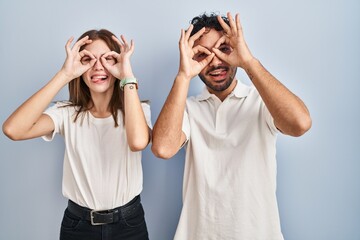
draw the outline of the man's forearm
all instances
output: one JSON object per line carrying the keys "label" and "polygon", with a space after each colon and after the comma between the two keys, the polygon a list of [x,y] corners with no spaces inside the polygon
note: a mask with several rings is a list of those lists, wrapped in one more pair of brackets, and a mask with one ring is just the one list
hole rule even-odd
{"label": "man's forearm", "polygon": [[245,70],[251,80],[261,96],[264,102],[274,119],[276,127],[283,133],[293,136],[299,136],[305,133],[311,126],[311,120],[309,112],[303,101],[294,94],[288,89],[269,72],[267,71],[257,59],[254,59],[246,65]]}
{"label": "man's forearm", "polygon": [[180,147],[182,143],[182,125],[188,90],[189,88],[190,80],[185,77],[178,75],[175,80],[171,90],[162,109],[156,122],[153,129],[152,142],[152,150],[157,157],[164,158],[169,158],[176,154]]}

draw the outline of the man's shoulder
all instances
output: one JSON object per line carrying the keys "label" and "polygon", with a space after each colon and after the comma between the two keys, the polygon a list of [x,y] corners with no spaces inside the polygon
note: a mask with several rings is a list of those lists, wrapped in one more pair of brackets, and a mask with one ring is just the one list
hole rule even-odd
{"label": "man's shoulder", "polygon": [[188,107],[201,105],[202,102],[204,102],[204,99],[200,97],[202,96],[200,95],[196,95],[198,96],[189,96],[186,100],[186,106]]}

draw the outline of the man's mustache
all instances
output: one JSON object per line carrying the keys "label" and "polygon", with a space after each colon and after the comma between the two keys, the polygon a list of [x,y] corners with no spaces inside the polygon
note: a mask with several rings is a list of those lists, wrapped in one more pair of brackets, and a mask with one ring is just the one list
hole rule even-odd
{"label": "man's mustache", "polygon": [[215,66],[217,67],[213,67],[209,69],[206,73],[207,74],[208,74],[213,71],[220,69],[222,69],[226,71],[230,70],[229,69],[229,67],[225,66]]}

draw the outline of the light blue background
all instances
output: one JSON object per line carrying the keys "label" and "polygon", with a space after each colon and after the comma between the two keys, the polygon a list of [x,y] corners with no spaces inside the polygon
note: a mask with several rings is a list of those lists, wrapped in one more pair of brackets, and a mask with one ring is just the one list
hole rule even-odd
{"label": "light blue background", "polygon": [[[278,136],[278,197],[283,233],[287,240],[360,240],[360,157],[359,150],[360,120],[360,2],[356,0],[272,0],[233,1],[197,0],[168,1],[164,0],[143,1],[137,0],[125,1],[105,0],[101,1],[85,0],[69,1],[27,0],[0,0],[0,80],[0,123],[4,121],[12,111],[48,81],[60,68],[65,58],[64,44],[71,35],[77,38],[84,31],[95,28],[105,28],[135,40],[136,47],[133,59],[133,69],[140,82],[139,92],[142,99],[151,99],[152,119],[154,123],[169,91],[178,68],[178,40],[181,28],[187,28],[190,18],[204,12],[240,12],[245,37],[252,52],[278,79],[304,100],[310,110],[313,120],[312,129],[301,138]],[[66,201],[61,192],[62,165],[64,146],[62,138],[57,136],[53,143],[47,143],[40,139],[18,142],[13,142],[0,134],[0,240],[41,240],[58,239],[60,224]],[[148,147],[143,153],[144,187],[142,195],[150,236],[154,240],[171,240],[175,231],[181,208],[182,177],[184,152],[180,151],[172,160],[166,161],[155,158]],[[190,94],[196,94],[203,88],[202,82],[197,78],[192,81]],[[63,88],[56,99],[68,99],[67,88]],[[243,71],[238,71],[238,78],[250,83]]]}

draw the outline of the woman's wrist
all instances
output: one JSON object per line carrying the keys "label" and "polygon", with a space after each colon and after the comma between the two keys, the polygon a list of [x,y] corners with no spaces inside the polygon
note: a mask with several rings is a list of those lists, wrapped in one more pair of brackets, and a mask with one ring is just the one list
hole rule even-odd
{"label": "woman's wrist", "polygon": [[130,77],[126,78],[120,79],[120,89],[123,90],[125,89],[123,88],[127,85],[133,85],[131,86],[135,85],[136,89],[138,89],[138,82],[136,78],[134,77]]}
{"label": "woman's wrist", "polygon": [[57,76],[63,81],[66,83],[67,83],[74,79],[74,78],[67,73],[66,72],[64,69],[61,69],[61,70],[57,72],[56,76]]}

